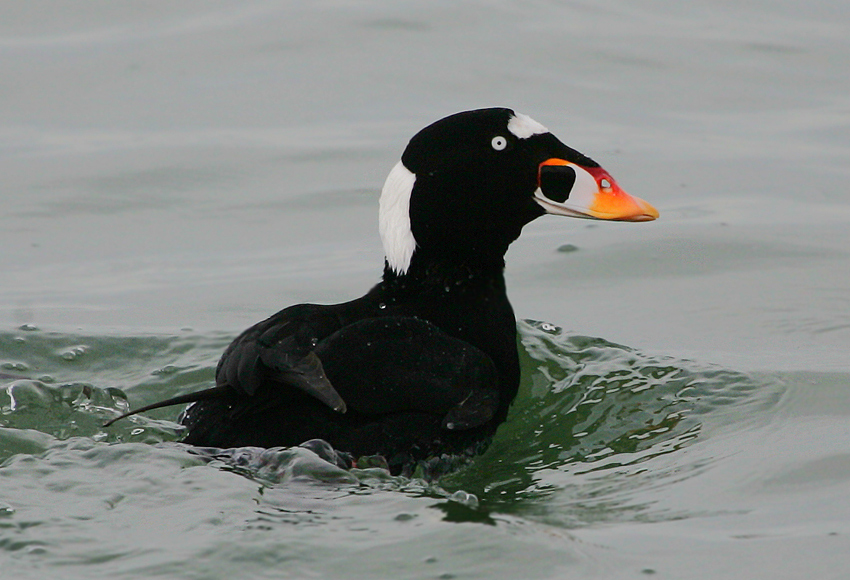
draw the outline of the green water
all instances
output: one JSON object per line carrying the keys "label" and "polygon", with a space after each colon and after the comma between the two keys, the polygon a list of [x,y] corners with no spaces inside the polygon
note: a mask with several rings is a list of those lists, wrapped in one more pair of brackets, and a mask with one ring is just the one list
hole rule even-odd
{"label": "green water", "polygon": [[[66,577],[383,577],[555,577],[559,570],[671,571],[686,561],[674,546],[690,536],[689,547],[725,553],[748,539],[761,553],[781,549],[783,541],[820,541],[819,561],[850,532],[841,493],[850,474],[850,457],[837,435],[846,434],[850,402],[846,375],[820,376],[814,373],[750,375],[703,363],[650,355],[600,339],[571,334],[547,323],[520,323],[524,381],[510,418],[485,454],[438,482],[390,476],[380,469],[342,471],[304,449],[244,450],[235,456],[213,457],[172,442],[180,435],[176,409],[162,410],[103,429],[102,421],[127,407],[125,389],[140,403],[210,384],[217,356],[228,337],[187,335],[138,337],[69,335],[30,329],[2,335],[3,351],[19,353],[9,371],[32,373],[38,380],[7,380],[2,402],[0,543],[6,552],[4,569],[16,577],[55,572]],[[647,553],[619,536],[657,534],[659,525],[671,539]],[[82,379],[95,376],[103,380],[95,384]],[[802,505],[809,521],[798,519]],[[821,443],[801,453],[815,439]]]}

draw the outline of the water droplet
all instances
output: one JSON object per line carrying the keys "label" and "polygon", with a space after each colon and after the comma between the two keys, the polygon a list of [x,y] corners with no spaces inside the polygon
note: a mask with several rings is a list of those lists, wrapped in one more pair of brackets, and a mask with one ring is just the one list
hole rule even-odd
{"label": "water droplet", "polygon": [[26,331],[37,331],[40,329],[39,328],[32,324],[26,323],[28,324],[24,324],[19,327],[19,330]]}
{"label": "water droplet", "polygon": [[19,362],[4,362],[0,367],[5,370],[10,370],[17,371],[21,372],[29,370],[29,368],[25,363]]}
{"label": "water droplet", "polygon": [[385,307],[387,307],[385,303],[382,302],[378,304],[378,308],[382,310],[387,308]]}
{"label": "water droplet", "polygon": [[89,347],[82,345],[78,345],[68,349],[60,354],[63,359],[67,361],[73,361],[81,357],[87,353]]}
{"label": "water droplet", "polygon": [[477,496],[471,493],[460,490],[453,493],[449,496],[449,499],[473,509],[477,509],[479,502]]}

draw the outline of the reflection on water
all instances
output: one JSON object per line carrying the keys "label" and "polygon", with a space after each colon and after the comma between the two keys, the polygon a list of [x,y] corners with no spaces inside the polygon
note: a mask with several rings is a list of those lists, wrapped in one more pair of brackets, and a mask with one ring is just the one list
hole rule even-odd
{"label": "reflection on water", "polygon": [[[500,429],[490,449],[438,481],[394,476],[377,466],[346,470],[335,464],[334,451],[315,443],[293,449],[195,449],[175,443],[181,428],[172,421],[180,409],[165,409],[102,429],[103,420],[127,408],[127,395],[140,404],[209,385],[218,355],[229,339],[228,335],[198,335],[127,337],[63,334],[30,328],[0,335],[0,346],[13,356],[1,361],[6,375],[0,395],[0,479],[10,527],[0,526],[0,543],[44,550],[46,561],[66,561],[71,556],[59,546],[62,527],[35,525],[76,517],[92,522],[74,532],[102,537],[106,505],[121,506],[123,525],[136,530],[151,514],[142,506],[168,498],[173,516],[185,521],[174,533],[189,533],[223,510],[237,527],[303,536],[305,526],[316,528],[317,539],[330,535],[348,553],[366,530],[406,534],[408,529],[432,530],[451,523],[482,524],[512,536],[533,523],[576,532],[602,524],[677,522],[726,513],[727,508],[703,503],[700,480],[716,478],[737,448],[761,431],[783,427],[765,423],[772,414],[788,413],[787,385],[767,377],[754,377],[717,366],[665,356],[655,356],[601,339],[570,333],[548,323],[522,321],[518,326],[524,380],[508,420]],[[135,550],[133,540],[110,537],[102,546],[118,558]],[[667,505],[665,496],[688,489],[689,505]],[[244,549],[262,551],[266,538],[252,535]],[[245,514],[244,485],[248,481],[255,506]],[[821,467],[834,473],[832,455],[822,458]],[[49,515],[38,507],[46,501],[55,507]],[[73,496],[85,493],[85,503],[74,503]],[[801,468],[786,468],[799,481]]]}
{"label": "reflection on water", "polygon": [[484,456],[462,471],[443,480],[477,494],[485,507],[527,515],[548,513],[546,520],[581,526],[591,521],[659,517],[648,515],[640,497],[647,489],[670,484],[697,473],[710,462],[710,458],[649,463],[656,458],[678,452],[700,437],[703,421],[710,420],[715,425],[740,418],[745,409],[765,411],[776,405],[782,391],[746,375],[716,366],[668,357],[655,357],[602,339],[570,334],[548,323],[528,321],[520,323],[524,375],[523,386],[509,418]]}
{"label": "reflection on water", "polygon": [[[485,509],[520,513],[569,487],[581,496],[577,481],[593,488],[592,495],[607,497],[649,484],[646,478],[664,481],[659,470],[639,467],[658,456],[677,452],[699,436],[704,417],[722,414],[724,407],[733,406],[737,413],[753,405],[774,405],[778,392],[756,392],[764,386],[748,376],[717,367],[666,357],[653,357],[608,341],[567,333],[550,324],[528,321],[519,324],[524,381],[508,420],[486,453],[442,480],[442,486],[475,494]],[[133,373],[133,397],[144,402],[202,388],[212,377],[214,354],[222,339],[197,337],[79,337],[30,330],[26,334],[0,335],[1,343],[17,345],[20,358],[4,367],[45,372],[40,379],[7,379],[1,419],[9,434],[34,429],[60,440],[85,436],[101,442],[163,442],[177,440],[182,429],[174,423],[140,416],[103,430],[103,421],[128,408],[127,396],[120,388],[83,382],[62,382],[62,375],[122,378],[143,360],[155,367],[143,378]],[[334,451],[308,444],[304,449],[213,451],[201,453],[217,464],[271,484],[285,483],[297,477],[311,477],[319,481],[366,481],[382,470],[366,469],[362,460],[352,475],[335,466]],[[446,457],[438,465],[423,464],[417,475],[423,477],[452,464]],[[6,457],[14,455],[21,436],[6,437]],[[677,464],[677,479],[701,466]],[[397,478],[396,489],[406,488],[408,479]],[[173,419],[180,409],[159,411]],[[606,517],[619,517],[609,508]]]}

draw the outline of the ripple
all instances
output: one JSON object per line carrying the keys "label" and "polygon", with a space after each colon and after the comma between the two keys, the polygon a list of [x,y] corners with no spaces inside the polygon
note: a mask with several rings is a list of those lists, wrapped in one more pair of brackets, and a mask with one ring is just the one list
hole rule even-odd
{"label": "ripple", "polygon": [[735,424],[735,428],[743,428],[742,411],[777,407],[782,392],[746,374],[708,364],[662,356],[654,356],[602,339],[572,334],[546,322],[524,321],[519,326],[524,381],[507,421],[484,456],[441,482],[449,489],[457,488],[476,493],[485,509],[521,513],[546,519],[556,512],[559,525],[574,526],[600,521],[679,517],[683,514],[654,513],[647,492],[698,474],[712,465],[713,458],[681,453],[703,437],[708,422],[714,427]]}
{"label": "ripple", "polygon": [[[359,458],[351,470],[337,451],[314,442],[288,449],[186,450],[211,465],[271,487],[310,483],[344,488],[347,493],[373,493],[380,490],[438,498],[465,509],[447,508],[452,517],[484,522],[494,513],[516,513],[548,520],[557,512],[559,525],[573,526],[599,521],[680,517],[655,511],[646,491],[658,490],[710,468],[713,458],[685,452],[707,436],[706,426],[743,428],[756,410],[775,407],[782,393],[751,376],[713,365],[646,353],[601,339],[573,334],[547,322],[524,321],[518,324],[523,381],[507,422],[501,426],[490,449],[482,456],[453,463],[450,458],[436,458],[403,477],[392,477],[378,458]],[[124,337],[67,335],[35,330],[22,345],[12,333],[0,337],[10,359],[54,382],[10,377],[0,395],[0,424],[6,428],[0,442],[0,461],[18,454],[37,454],[59,441],[85,437],[93,442],[161,444],[179,439],[182,427],[171,421],[153,417],[177,417],[177,408],[129,418],[104,431],[102,421],[127,409],[127,393],[132,389],[134,406],[203,388],[212,381],[218,355],[231,338],[228,334]],[[84,346],[82,355],[71,364],[58,355]]]}
{"label": "ripple", "polygon": [[[0,368],[11,371],[0,374],[0,426],[19,430],[34,429],[62,440],[81,435],[105,442],[136,441],[155,443],[177,439],[183,427],[162,418],[176,418],[179,409],[168,409],[123,421],[108,430],[101,429],[105,420],[127,410],[128,395],[137,406],[207,386],[213,379],[216,362],[231,336],[221,332],[202,336],[183,334],[173,335],[123,336],[66,334],[32,327],[27,329],[26,340],[21,340],[20,329],[10,333],[0,333],[0,350],[6,360]],[[15,443],[3,447],[3,453],[14,453]]]}
{"label": "ripple", "polygon": [[14,435],[32,430],[59,440],[75,437],[88,437],[98,441],[140,441],[154,443],[176,439],[182,428],[174,423],[143,418],[122,428],[105,431],[103,427],[104,420],[129,409],[126,395],[119,388],[99,388],[86,383],[71,383],[52,385],[36,380],[20,379],[10,382],[0,393],[0,427],[4,427],[0,447],[0,461],[16,453],[33,453],[31,438]]}

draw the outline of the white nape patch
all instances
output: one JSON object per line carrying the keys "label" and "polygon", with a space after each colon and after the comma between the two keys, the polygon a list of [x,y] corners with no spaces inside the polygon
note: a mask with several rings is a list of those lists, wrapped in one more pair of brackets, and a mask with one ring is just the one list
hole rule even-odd
{"label": "white nape patch", "polygon": [[379,203],[379,230],[388,264],[396,273],[403,274],[408,270],[416,244],[411,228],[409,211],[411,194],[417,176],[409,170],[399,161],[390,172],[383,187]]}
{"label": "white nape patch", "polygon": [[514,134],[517,138],[524,139],[532,136],[532,135],[548,133],[548,129],[541,124],[530,117],[520,113],[516,113],[509,121],[507,127],[510,132]]}

